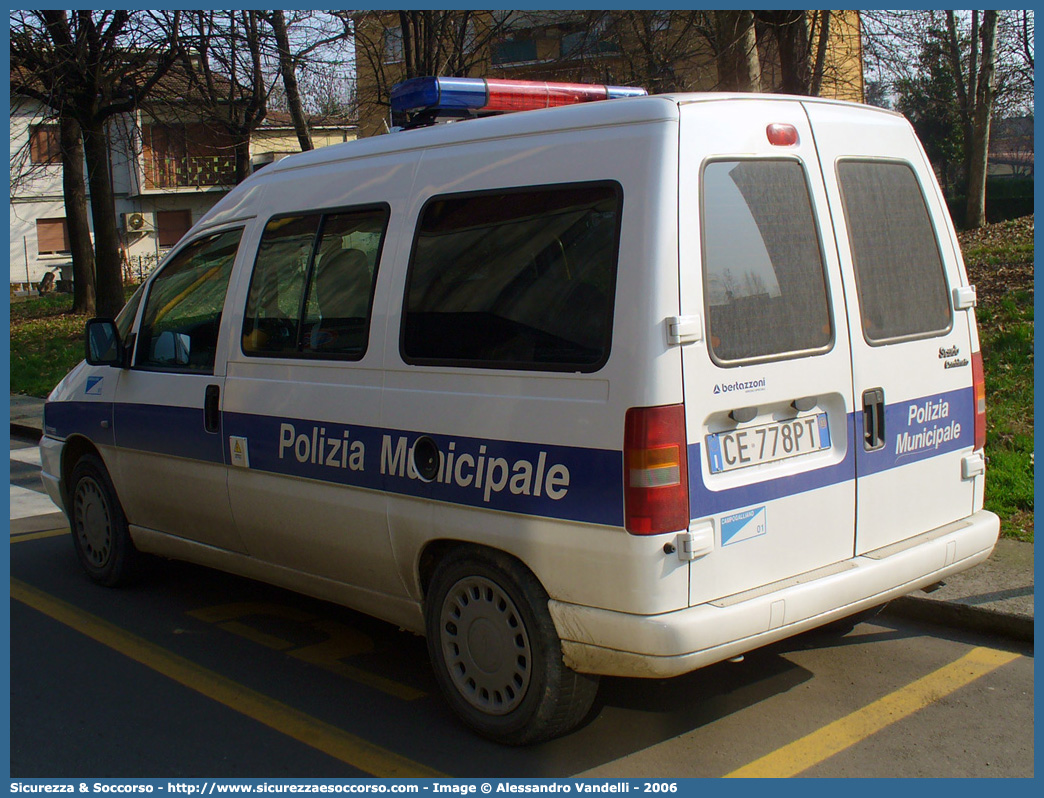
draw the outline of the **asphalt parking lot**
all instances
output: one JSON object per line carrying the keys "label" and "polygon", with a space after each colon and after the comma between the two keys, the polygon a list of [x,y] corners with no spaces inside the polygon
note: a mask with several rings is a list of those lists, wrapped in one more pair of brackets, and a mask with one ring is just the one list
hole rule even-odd
{"label": "asphalt parking lot", "polygon": [[[660,681],[605,679],[589,723],[570,736],[531,748],[505,748],[478,738],[459,726],[437,693],[421,639],[363,615],[257,583],[182,563],[158,563],[140,584],[120,591],[98,588],[79,571],[67,533],[59,532],[12,537],[11,751],[13,776],[218,776],[231,777],[474,776],[723,776],[750,766],[778,768],[766,757],[782,749],[786,767],[807,763],[798,773],[813,776],[1030,776],[1033,772],[1032,653],[1024,646],[899,620],[863,624],[844,639],[798,638],[677,679]],[[828,740],[806,741],[798,759],[790,746],[840,721],[852,744],[833,754]],[[926,678],[929,682],[911,696],[909,687]]]}
{"label": "asphalt parking lot", "polygon": [[156,561],[136,585],[112,591],[89,582],[76,560],[64,516],[40,497],[32,441],[12,441],[11,602],[11,777],[99,777],[346,778],[362,776],[431,777],[631,777],[662,778],[738,776],[1025,777],[1033,776],[1033,644],[889,615],[862,624],[844,638],[809,634],[750,653],[739,663],[722,663],[673,680],[603,679],[595,707],[582,727],[570,736],[528,748],[508,748],[480,739],[460,726],[438,693],[422,639],[359,613],[259,583],[184,563]]}

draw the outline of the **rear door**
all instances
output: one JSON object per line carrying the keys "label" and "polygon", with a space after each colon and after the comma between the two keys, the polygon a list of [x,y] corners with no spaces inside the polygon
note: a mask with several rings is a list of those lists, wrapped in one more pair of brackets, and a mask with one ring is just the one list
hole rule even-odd
{"label": "rear door", "polygon": [[690,483],[690,513],[698,547],[710,552],[694,560],[690,569],[690,604],[700,604],[851,559],[854,548],[854,463],[852,455],[852,379],[843,288],[829,219],[827,200],[807,118],[799,102],[745,99],[694,103],[682,106],[680,173],[680,284],[682,327],[701,330],[702,341],[682,345]]}
{"label": "rear door", "polygon": [[975,480],[962,478],[962,458],[972,451],[974,434],[971,309],[954,310],[954,289],[965,283],[948,218],[928,164],[907,122],[896,115],[838,105],[807,103],[822,165],[846,283],[850,286],[848,304],[856,403],[856,459],[858,479],[857,553],[862,554],[930,530],[972,513]]}

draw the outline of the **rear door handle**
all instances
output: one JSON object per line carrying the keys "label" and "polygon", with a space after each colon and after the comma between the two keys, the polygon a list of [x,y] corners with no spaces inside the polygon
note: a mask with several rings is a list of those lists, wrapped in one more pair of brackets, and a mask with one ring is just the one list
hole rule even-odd
{"label": "rear door handle", "polygon": [[208,385],[205,392],[204,413],[204,423],[206,432],[211,433],[217,433],[219,430],[220,419],[219,408],[220,389],[218,385]]}
{"label": "rear door handle", "polygon": [[883,388],[875,388],[864,391],[862,396],[863,406],[864,438],[864,448],[868,451],[876,450],[882,448],[885,443],[885,401]]}

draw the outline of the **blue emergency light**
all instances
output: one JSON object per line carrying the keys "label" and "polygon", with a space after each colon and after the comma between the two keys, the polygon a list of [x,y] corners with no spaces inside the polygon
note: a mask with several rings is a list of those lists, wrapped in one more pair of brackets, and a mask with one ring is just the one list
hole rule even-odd
{"label": "blue emergency light", "polygon": [[467,116],[479,113],[529,110],[601,100],[646,95],[646,89],[634,87],[475,78],[435,77],[419,77],[396,84],[391,90],[391,106],[394,113],[434,115],[441,113],[451,116]]}

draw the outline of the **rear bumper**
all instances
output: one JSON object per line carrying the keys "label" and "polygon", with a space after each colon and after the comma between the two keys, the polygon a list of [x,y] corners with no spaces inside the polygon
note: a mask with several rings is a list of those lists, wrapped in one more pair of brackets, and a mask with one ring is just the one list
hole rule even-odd
{"label": "rear bumper", "polygon": [[562,643],[565,662],[576,671],[606,675],[657,678],[676,676],[737,655],[883,603],[974,566],[988,557],[999,535],[999,518],[987,511],[850,560],[761,589],[669,613],[651,616],[639,616],[553,601],[548,605]]}

